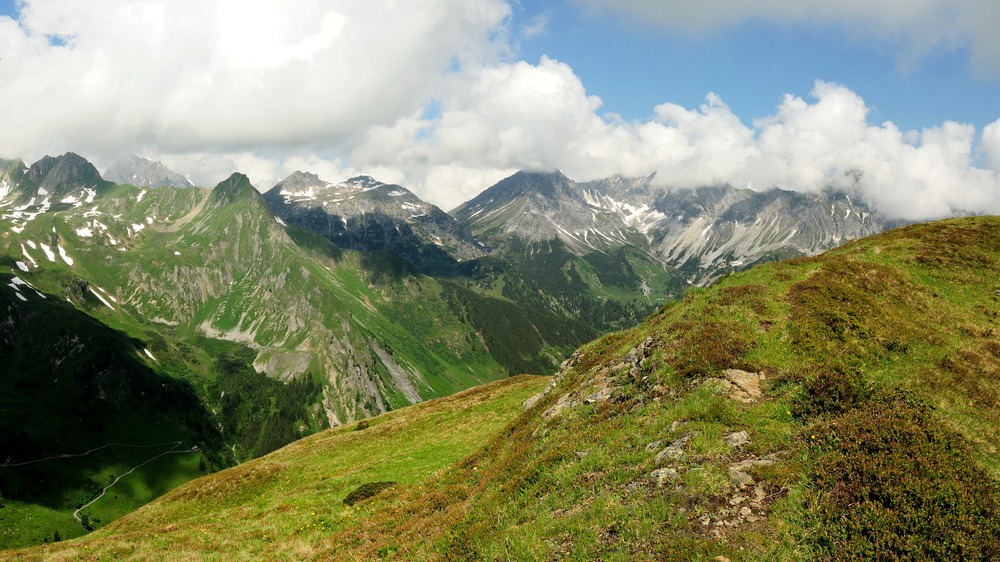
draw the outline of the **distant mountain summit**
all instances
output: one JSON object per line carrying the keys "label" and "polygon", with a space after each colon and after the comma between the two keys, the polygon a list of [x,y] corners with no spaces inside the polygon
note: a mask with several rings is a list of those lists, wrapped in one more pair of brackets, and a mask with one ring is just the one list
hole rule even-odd
{"label": "distant mountain summit", "polygon": [[728,271],[745,269],[756,263],[791,257],[815,255],[851,239],[872,235],[903,223],[887,219],[844,193],[829,191],[817,194],[804,194],[777,189],[761,192],[729,186],[708,186],[696,189],[669,189],[653,185],[654,176],[631,178],[619,176],[588,182],[574,182],[560,173],[518,173],[496,184],[452,212],[456,218],[493,248],[509,247],[513,240],[530,243],[558,239],[578,257],[632,245],[668,267],[680,270],[691,284],[705,285]]}
{"label": "distant mountain summit", "polygon": [[195,186],[188,178],[168,168],[160,162],[130,153],[129,156],[116,162],[106,170],[103,176],[106,180],[119,184],[129,184],[138,187],[145,187],[152,188],[170,185],[178,187],[191,187]]}
{"label": "distant mountain summit", "polygon": [[104,180],[96,169],[89,161],[74,153],[67,153],[58,157],[45,156],[27,168],[21,160],[0,160],[0,210],[0,219],[11,219],[14,229],[20,229],[38,215],[53,210],[91,203],[114,185]]}
{"label": "distant mountain summit", "polygon": [[223,206],[231,204],[236,201],[243,198],[248,198],[254,201],[260,200],[260,195],[251,183],[248,177],[244,174],[235,171],[230,177],[216,185],[211,191],[210,203],[214,206]]}
{"label": "distant mountain summit", "polygon": [[542,173],[521,171],[499,182],[468,202],[453,211],[454,216],[475,234],[484,238],[489,245],[502,246],[511,236],[530,243],[558,239],[579,255],[627,244],[643,246],[641,237],[631,241],[630,236],[634,236],[624,221],[625,215],[612,206],[604,205],[586,193],[581,185],[571,180],[560,172]]}
{"label": "distant mountain summit", "polygon": [[404,187],[380,182],[369,176],[357,176],[337,184],[322,180],[317,175],[296,171],[263,195],[274,214],[288,223],[319,233],[341,248],[364,251],[388,250],[414,264],[454,258],[467,259],[486,255],[487,248],[478,241],[455,219],[437,207],[422,200]]}

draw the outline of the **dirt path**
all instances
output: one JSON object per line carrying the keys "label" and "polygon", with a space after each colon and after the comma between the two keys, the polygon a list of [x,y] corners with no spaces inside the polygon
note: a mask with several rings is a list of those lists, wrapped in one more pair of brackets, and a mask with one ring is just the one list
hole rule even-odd
{"label": "dirt path", "polygon": [[167,442],[148,445],[140,445],[112,442],[94,448],[83,453],[75,454],[62,454],[30,461],[15,463],[1,463],[0,467],[17,467],[50,460],[63,459],[87,456],[96,451],[112,446],[117,446],[137,448],[150,448],[173,444],[174,442]]}
{"label": "dirt path", "polygon": [[188,454],[198,452],[198,449],[180,450],[175,450],[181,445],[182,441],[175,441],[170,449],[166,451],[148,459],[141,464],[137,465],[118,477],[111,483],[103,489],[99,495],[86,504],[74,511],[73,516],[78,522],[82,522],[79,512],[88,507],[100,499],[106,494],[107,490],[114,486],[118,481],[139,468],[159,458],[169,454]]}
{"label": "dirt path", "polygon": [[206,193],[193,209],[188,213],[167,227],[162,229],[162,232],[171,233],[177,232],[181,227],[191,222],[204,208],[209,197],[209,193]]}

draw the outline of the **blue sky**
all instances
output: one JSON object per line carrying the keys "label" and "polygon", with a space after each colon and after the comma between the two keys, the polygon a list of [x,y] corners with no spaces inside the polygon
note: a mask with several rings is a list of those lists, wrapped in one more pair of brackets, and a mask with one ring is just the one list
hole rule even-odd
{"label": "blue sky", "polygon": [[771,114],[786,93],[807,97],[816,79],[843,84],[864,98],[873,110],[869,118],[874,122],[890,120],[905,129],[917,129],[951,120],[970,123],[980,128],[1000,118],[1000,75],[978,75],[970,69],[968,48],[938,48],[904,67],[900,54],[902,47],[877,36],[853,37],[841,25],[813,23],[786,25],[749,20],[728,28],[689,34],[588,12],[573,1],[525,1],[513,14],[524,25],[544,13],[549,21],[545,32],[533,38],[520,40],[519,56],[533,62],[543,54],[570,64],[590,92],[604,100],[606,110],[630,120],[649,118],[655,105],[668,101],[692,108],[702,103],[707,92],[717,93],[745,123]]}
{"label": "blue sky", "polygon": [[80,153],[103,169],[129,151],[159,160],[203,185],[212,185],[238,169],[264,191],[295,170],[310,171],[332,182],[360,173],[407,186],[422,197],[448,210],[519,169],[559,170],[576,180],[654,174],[666,189],[725,183],[753,189],[783,188],[803,192],[837,189],[861,196],[887,214],[912,219],[1000,211],[1000,7],[996,0],[839,0],[833,3],[792,0],[418,0],[403,2],[371,0],[122,0],[106,3],[71,0],[0,0],[0,63],[6,86],[0,90],[0,158],[20,157],[30,163],[45,154]]}

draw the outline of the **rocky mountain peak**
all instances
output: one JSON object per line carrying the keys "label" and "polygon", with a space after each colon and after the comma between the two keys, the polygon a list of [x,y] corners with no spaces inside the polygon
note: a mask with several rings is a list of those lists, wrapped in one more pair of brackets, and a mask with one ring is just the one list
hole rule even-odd
{"label": "rocky mountain peak", "polygon": [[104,178],[118,184],[130,184],[139,187],[147,187],[152,188],[170,185],[181,187],[191,187],[195,186],[188,178],[171,170],[160,162],[134,154],[130,155],[118,161],[105,171]]}
{"label": "rocky mountain peak", "polygon": [[295,171],[273,187],[283,194],[289,194],[305,192],[317,188],[324,188],[330,184],[324,181],[317,175],[313,173],[299,171]]}
{"label": "rocky mountain peak", "polygon": [[245,174],[235,172],[230,177],[216,185],[212,190],[212,199],[218,205],[223,205],[231,203],[241,198],[249,196],[254,196],[259,197],[259,194]]}
{"label": "rocky mountain peak", "polygon": [[355,187],[367,189],[378,187],[385,184],[367,175],[360,175],[348,179],[345,183]]}
{"label": "rocky mountain peak", "polygon": [[29,168],[26,175],[26,179],[39,187],[50,191],[54,191],[69,184],[92,187],[96,184],[103,183],[103,179],[97,169],[86,159],[74,153],[70,152],[58,157],[45,156]]}
{"label": "rocky mountain peak", "polygon": [[425,261],[442,262],[453,258],[466,259],[485,255],[485,248],[456,220],[436,207],[423,201],[407,189],[398,185],[384,183],[366,175],[356,176],[337,184],[326,182],[314,174],[296,172],[266,192],[263,197],[275,215],[287,223],[319,233],[341,248],[364,251],[389,250],[413,264]]}
{"label": "rocky mountain peak", "polygon": [[794,256],[814,255],[848,240],[876,233],[896,225],[847,195],[833,192],[811,195],[776,189],[760,192],[725,185],[671,190],[653,183],[654,175],[632,178],[617,176],[585,182],[574,182],[557,171],[552,173],[518,172],[491,187],[452,213],[474,234],[482,237],[492,248],[503,248],[515,239],[532,243],[558,239],[580,257],[596,252],[613,252],[617,247],[632,246],[661,263],[685,272],[691,284],[705,285],[729,270],[747,268],[751,264]]}
{"label": "rocky mountain peak", "polygon": [[23,180],[28,168],[21,159],[9,160],[0,159],[0,199],[4,198],[8,194],[18,187]]}
{"label": "rocky mountain peak", "polygon": [[101,177],[97,169],[86,159],[74,153],[67,153],[57,157],[45,156],[31,166],[24,174],[20,189],[22,198],[36,197],[45,198],[57,201],[68,195],[79,195],[85,190],[100,191],[111,185]]}
{"label": "rocky mountain peak", "polygon": [[522,195],[536,195],[551,200],[557,200],[568,195],[573,187],[573,182],[558,170],[551,172],[520,171],[498,183],[495,187],[499,188],[498,193],[514,197]]}

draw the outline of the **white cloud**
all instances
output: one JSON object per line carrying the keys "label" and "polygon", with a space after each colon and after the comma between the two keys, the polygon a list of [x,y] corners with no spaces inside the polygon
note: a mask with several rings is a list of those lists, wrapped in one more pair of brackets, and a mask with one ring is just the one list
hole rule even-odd
{"label": "white cloud", "polygon": [[[151,0],[80,2],[73,0],[29,0],[22,5],[20,23],[0,17],[0,48],[4,86],[0,94],[0,154],[31,156],[82,146],[95,153],[120,151],[123,145],[154,145],[171,152],[242,150],[262,145],[333,148],[349,145],[354,133],[373,124],[389,122],[419,106],[438,82],[455,67],[493,61],[506,47],[494,38],[511,13],[504,0],[423,0],[419,2],[394,2],[298,0],[289,2],[230,0]],[[58,37],[65,45],[50,44],[49,37]]]}
{"label": "white cloud", "polygon": [[524,38],[529,39],[545,34],[548,30],[549,21],[551,17],[550,13],[546,12],[535,15],[527,24],[522,27],[522,34]]}
{"label": "white cloud", "polygon": [[982,150],[985,156],[986,162],[993,170],[1000,170],[1000,119],[984,127],[982,135]]}
{"label": "white cloud", "polygon": [[[699,109],[689,109],[669,103],[656,107],[654,120],[628,123],[614,116],[599,116],[600,99],[588,95],[578,77],[564,64],[544,57],[537,66],[522,62],[496,65],[454,78],[435,118],[421,118],[418,111],[390,126],[373,127],[351,156],[353,165],[394,167],[406,171],[407,181],[423,196],[447,208],[467,199],[497,179],[517,169],[559,169],[576,180],[594,179],[618,173],[635,176],[656,171],[659,183],[681,188],[724,183],[764,190],[773,186],[812,193],[832,187],[859,194],[888,214],[909,219],[928,219],[966,212],[1000,212],[1000,182],[995,165],[1000,154],[1000,121],[987,128],[978,144],[974,127],[951,122],[921,131],[901,131],[890,122],[872,126],[866,121],[869,110],[862,98],[843,86],[817,81],[810,101],[787,95],[774,114],[748,127],[714,94]],[[976,154],[984,150],[994,168],[976,168]]]}
{"label": "white cloud", "polygon": [[759,21],[782,25],[802,23],[831,24],[841,26],[849,35],[898,45],[903,64],[912,64],[917,58],[941,46],[948,49],[968,48],[975,68],[987,74],[1000,74],[1000,39],[996,32],[1000,19],[1000,2],[993,0],[844,0],[822,2],[795,0],[717,0],[710,2],[693,2],[686,0],[576,0],[578,4],[596,12],[614,12],[632,21],[683,32],[696,33],[734,26],[747,21]]}

